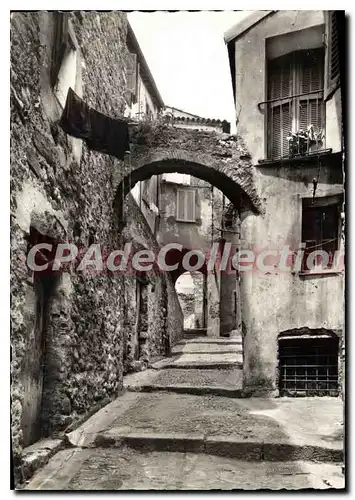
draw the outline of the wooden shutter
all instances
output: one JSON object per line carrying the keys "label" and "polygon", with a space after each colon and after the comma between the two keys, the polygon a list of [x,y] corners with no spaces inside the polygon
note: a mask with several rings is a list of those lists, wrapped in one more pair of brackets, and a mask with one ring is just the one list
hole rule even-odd
{"label": "wooden shutter", "polygon": [[183,190],[177,190],[177,219],[180,220],[184,220],[185,218],[185,191]]}
{"label": "wooden shutter", "polygon": [[309,125],[313,125],[317,130],[325,128],[325,108],[323,99],[324,73],[324,54],[323,49],[314,49],[316,50],[303,51],[299,53],[298,62],[299,88],[299,94],[309,94],[299,97],[298,110],[299,110],[297,124],[297,129],[306,131]]}
{"label": "wooden shutter", "polygon": [[340,74],[339,50],[338,37],[337,21],[336,17],[337,15],[336,11],[330,12],[330,20],[331,34],[330,45],[331,51],[329,64],[330,78],[332,81],[338,78]]}
{"label": "wooden shutter", "polygon": [[288,155],[288,144],[287,137],[292,129],[292,119],[291,104],[287,103],[282,105],[272,107],[270,111],[271,115],[271,154],[272,158],[277,158]]}
{"label": "wooden shutter", "polygon": [[309,125],[313,125],[316,129],[320,129],[324,128],[324,101],[321,99],[304,99],[300,100],[299,113],[299,129],[306,131]]}
{"label": "wooden shutter", "polygon": [[195,191],[193,190],[187,190],[186,193],[186,220],[191,221],[195,221]]}
{"label": "wooden shutter", "polygon": [[288,55],[279,58],[270,62],[269,67],[269,83],[268,88],[269,100],[286,98],[292,96],[292,58]]}
{"label": "wooden shutter", "polygon": [[325,91],[325,99],[328,99],[333,92],[340,86],[340,68],[339,45],[337,18],[340,14],[341,11],[328,11],[326,14],[325,30],[326,34],[326,49],[325,82],[326,86]]}
{"label": "wooden shutter", "polygon": [[134,96],[136,96],[137,78],[137,55],[133,53],[129,53],[127,65],[126,76],[127,84],[126,82],[127,91],[131,93]]}
{"label": "wooden shutter", "polygon": [[54,37],[52,49],[51,81],[53,88],[57,84],[58,74],[68,45],[69,35],[69,13],[65,12],[58,12],[54,12]]}
{"label": "wooden shutter", "polygon": [[177,189],[177,220],[191,222],[195,222],[195,190],[189,189]]}
{"label": "wooden shutter", "polygon": [[287,137],[292,128],[292,111],[291,102],[293,79],[293,59],[288,55],[270,62],[268,69],[268,99],[272,101],[268,108],[268,133],[269,155],[273,158],[278,158],[288,154],[288,144]]}

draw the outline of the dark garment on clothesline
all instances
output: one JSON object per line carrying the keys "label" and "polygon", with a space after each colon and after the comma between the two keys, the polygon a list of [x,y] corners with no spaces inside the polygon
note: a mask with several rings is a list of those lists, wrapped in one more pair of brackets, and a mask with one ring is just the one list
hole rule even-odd
{"label": "dark garment on clothesline", "polygon": [[129,136],[128,123],[124,120],[110,118],[89,107],[70,87],[69,89],[65,106],[62,116],[59,123],[63,130],[70,135],[85,140],[89,149],[112,155],[120,159],[124,158],[125,152],[130,150],[129,143]]}

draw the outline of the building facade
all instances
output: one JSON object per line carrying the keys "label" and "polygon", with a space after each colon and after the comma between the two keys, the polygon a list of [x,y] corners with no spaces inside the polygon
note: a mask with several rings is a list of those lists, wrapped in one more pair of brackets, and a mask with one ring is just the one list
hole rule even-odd
{"label": "building facade", "polygon": [[[132,34],[125,14],[118,12],[17,12],[11,14],[11,361],[11,427],[15,473],[21,474],[21,457],[23,448],[44,437],[61,433],[93,408],[101,406],[119,394],[123,386],[123,373],[145,366],[148,361],[168,353],[171,343],[176,342],[184,327],[181,308],[169,273],[130,273],[123,275],[100,270],[76,272],[73,263],[56,272],[45,273],[31,271],[26,264],[29,251],[37,242],[57,248],[59,242],[69,243],[84,251],[93,245],[100,252],[123,248],[128,241],[136,251],[147,248],[157,251],[159,247],[146,218],[129,192],[124,200],[124,224],[119,225],[115,202],[119,175],[128,160],[121,160],[89,148],[84,141],[66,134],[58,124],[63,112],[69,87],[94,109],[113,119],[124,117],[131,89],[127,84],[132,73]],[[45,254],[42,259],[51,261],[54,256]]]}
{"label": "building facade", "polygon": [[[188,174],[171,173],[162,175],[160,186],[159,223],[157,238],[161,245],[172,243],[182,244],[184,254],[198,249],[207,256],[214,244],[222,253],[224,244],[227,240],[235,249],[237,232],[227,228],[228,222],[227,214],[230,203],[226,196],[212,184]],[[224,273],[216,266],[211,272],[203,265],[199,271],[190,273],[179,267],[172,274],[176,284],[183,310],[189,319],[185,322],[185,328],[204,331],[210,337],[228,336],[236,327],[236,319],[240,301],[236,305],[236,271],[230,267]],[[167,105],[164,110],[163,115],[173,127],[186,130],[198,130],[207,137],[211,135],[218,138],[229,133],[230,125],[227,121],[204,118]]]}
{"label": "building facade", "polygon": [[[164,103],[155,82],[131,25],[128,22],[127,33],[127,45],[129,53],[128,64],[127,84],[125,116],[135,121],[150,122],[148,121],[156,120],[161,116],[164,109]],[[156,226],[158,219],[159,191],[159,186],[161,181],[160,176],[152,176],[151,178],[137,183],[132,190],[132,195],[137,202],[149,225],[154,234],[156,231]]]}
{"label": "building facade", "polygon": [[[291,252],[289,262],[293,263],[287,272],[274,271],[272,261],[265,271],[243,272],[241,277],[242,317],[244,336],[244,380],[246,393],[255,393],[336,395],[339,389],[342,367],[340,348],[343,344],[344,308],[344,271],[342,265],[335,265],[334,259],[342,255],[344,248],[342,233],[344,183],[342,169],[342,131],[338,41],[334,12],[320,11],[256,11],[224,34],[229,56],[237,119],[237,131],[244,139],[255,167],[255,181],[262,193],[265,209],[263,217],[241,216],[241,249],[281,251],[286,245]],[[305,250],[299,271],[294,268],[294,255],[301,247]],[[307,255],[319,249],[316,265],[307,266]]]}

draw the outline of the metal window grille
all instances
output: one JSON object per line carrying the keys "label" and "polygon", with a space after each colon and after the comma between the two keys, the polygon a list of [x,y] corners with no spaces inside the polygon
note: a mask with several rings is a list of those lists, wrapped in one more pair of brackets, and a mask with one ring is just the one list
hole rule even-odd
{"label": "metal window grille", "polygon": [[279,339],[279,388],[280,396],[338,396],[338,338],[329,337],[315,338],[300,338],[288,337],[283,339]]}

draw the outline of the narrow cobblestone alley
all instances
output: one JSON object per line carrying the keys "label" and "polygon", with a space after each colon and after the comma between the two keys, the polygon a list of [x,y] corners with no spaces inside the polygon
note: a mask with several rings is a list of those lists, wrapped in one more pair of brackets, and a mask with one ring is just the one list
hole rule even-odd
{"label": "narrow cobblestone alley", "polygon": [[[66,436],[66,449],[58,452],[41,471],[33,477],[25,489],[71,490],[198,489],[256,489],[343,488],[342,465],[341,406],[330,399],[271,400],[259,398],[239,399],[242,383],[241,338],[223,339],[196,338],[184,339],[173,349],[173,356],[156,363],[146,371],[126,376],[124,381],[125,393]],[[300,420],[306,411],[308,416],[307,420]],[[322,424],[317,420],[322,415]]]}
{"label": "narrow cobblestone alley", "polygon": [[344,489],[346,460],[345,381],[345,213],[344,70],[341,61],[345,48],[345,11],[301,10],[121,11],[109,10],[17,10],[10,13],[10,173],[10,226],[11,489],[38,491]]}

